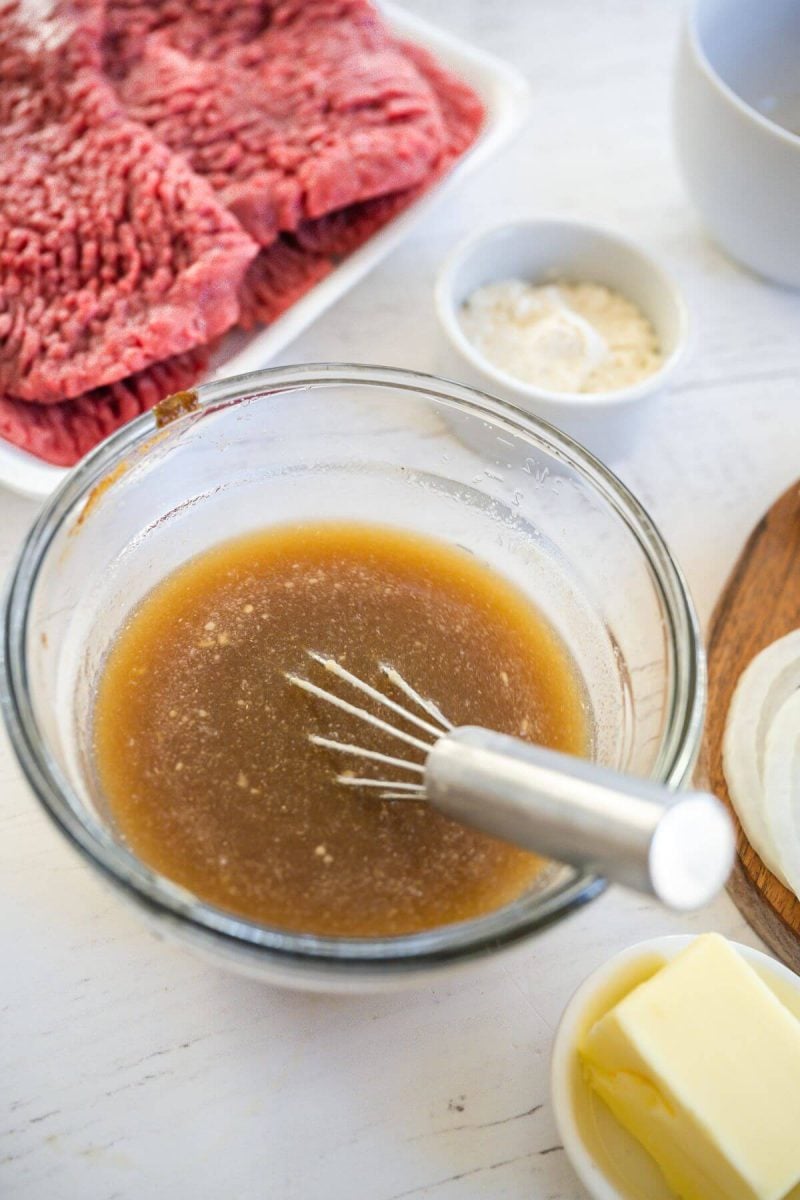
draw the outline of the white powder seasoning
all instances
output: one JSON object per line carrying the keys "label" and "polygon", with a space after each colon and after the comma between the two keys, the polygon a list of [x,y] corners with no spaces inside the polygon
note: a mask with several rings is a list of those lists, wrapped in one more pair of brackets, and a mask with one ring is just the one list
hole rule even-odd
{"label": "white powder seasoning", "polygon": [[519,380],[555,392],[602,393],[632,385],[657,370],[663,361],[655,329],[641,311],[623,295],[603,285],[587,282],[534,285],[515,278],[486,285],[476,290],[462,306],[460,317],[465,334],[490,363]]}

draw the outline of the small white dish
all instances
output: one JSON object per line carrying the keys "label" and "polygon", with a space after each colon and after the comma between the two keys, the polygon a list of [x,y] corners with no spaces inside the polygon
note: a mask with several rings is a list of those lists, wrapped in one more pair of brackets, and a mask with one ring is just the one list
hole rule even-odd
{"label": "small white dish", "polygon": [[[569,219],[543,216],[503,224],[470,236],[452,251],[440,270],[435,289],[435,303],[440,322],[454,348],[501,393],[510,393],[519,408],[558,423],[561,416],[570,414],[601,415],[616,406],[628,404],[660,389],[675,369],[687,342],[688,321],[686,308],[677,285],[648,252],[628,238],[604,227]],[[555,392],[525,383],[490,363],[468,338],[458,317],[462,305],[478,287],[514,277],[539,285],[560,280],[601,283],[621,293],[638,306],[654,326],[663,352],[663,363],[657,371],[631,386],[601,393]]]}
{"label": "small white dish", "polygon": [[710,234],[738,261],[767,278],[789,286],[800,287],[800,91],[797,65],[800,54],[800,5],[794,0],[691,0],[687,7],[677,59],[673,93],[674,145],[687,189]]}
{"label": "small white dish", "polygon": [[[593,1200],[676,1200],[656,1165],[639,1143],[620,1125],[583,1079],[576,1047],[585,1029],[629,991],[640,967],[669,961],[694,940],[694,936],[676,935],[646,940],[621,951],[592,973],[579,988],[566,1007],[555,1038],[551,1064],[551,1093],[556,1123],[572,1167]],[[731,944],[800,1020],[800,977],[765,953],[736,942]]]}

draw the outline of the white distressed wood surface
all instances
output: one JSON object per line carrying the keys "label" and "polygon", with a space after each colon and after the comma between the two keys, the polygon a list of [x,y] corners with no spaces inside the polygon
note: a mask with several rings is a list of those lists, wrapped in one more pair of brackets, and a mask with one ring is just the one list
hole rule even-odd
{"label": "white distressed wood surface", "polygon": [[[46,822],[22,783],[5,743],[0,741],[0,1195],[5,1200],[140,1200],[171,1195],[177,1200],[443,1200],[578,1200],[583,1194],[558,1143],[548,1097],[548,1060],[554,1027],[572,990],[593,967],[619,948],[652,934],[713,929],[757,945],[727,898],[696,918],[672,918],[640,898],[615,891],[531,944],[518,959],[444,985],[392,997],[333,999],[285,994],[222,973],[155,939],[89,873]],[[556,211],[605,221],[639,237],[665,256],[686,292],[694,327],[694,349],[678,382],[635,423],[607,427],[592,439],[649,507],[685,568],[704,621],[747,532],[764,509],[800,472],[800,294],[777,290],[737,269],[704,237],[680,187],[669,145],[669,84],[679,5],[664,0],[412,0],[416,10],[514,61],[529,74],[536,92],[531,126],[501,161],[445,201],[416,236],[283,355],[283,362],[331,358],[404,365],[471,378],[445,348],[434,318],[430,288],[438,262],[456,239],[481,224],[532,212]],[[5,570],[34,514],[33,504],[4,494],[0,498],[0,566]]]}

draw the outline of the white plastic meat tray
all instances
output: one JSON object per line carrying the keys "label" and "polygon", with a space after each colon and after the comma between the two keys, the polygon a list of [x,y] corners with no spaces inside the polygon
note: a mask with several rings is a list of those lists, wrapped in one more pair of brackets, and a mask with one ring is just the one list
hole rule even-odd
{"label": "white plastic meat tray", "polygon": [[[505,144],[522,125],[529,107],[529,87],[523,76],[510,65],[390,3],[380,5],[391,26],[399,36],[426,47],[476,90],[486,107],[486,121],[480,137],[445,178],[369,240],[272,324],[248,334],[232,333],[215,357],[214,368],[207,378],[235,375],[263,367],[395,248],[446,190],[456,187],[465,174],[483,164]],[[43,498],[50,494],[67,473],[66,469],[55,467],[11,446],[0,437],[0,485],[29,497]]]}

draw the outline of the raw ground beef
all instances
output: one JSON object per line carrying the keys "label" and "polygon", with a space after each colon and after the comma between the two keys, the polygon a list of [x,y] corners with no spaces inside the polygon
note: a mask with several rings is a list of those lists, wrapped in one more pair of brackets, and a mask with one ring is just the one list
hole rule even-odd
{"label": "raw ground beef", "polygon": [[293,235],[282,235],[269,247],[261,251],[248,268],[240,294],[240,324],[248,330],[259,323],[270,323],[290,307],[331,271],[334,265],[330,257],[299,245]]}
{"label": "raw ground beef", "polygon": [[296,232],[298,242],[305,248],[340,259],[361,245],[379,229],[417,199],[446,173],[477,137],[485,115],[483,106],[473,90],[441,65],[424,49],[409,43],[402,43],[402,49],[431,86],[442,114],[445,134],[440,154],[424,182],[413,189],[386,195],[330,214],[316,221],[305,221]]}
{"label": "raw ground beef", "polygon": [[0,11],[0,394],[41,403],[58,402],[125,377],[155,362],[209,341],[231,327],[238,318],[237,292],[255,246],[201,178],[142,126],[128,119],[109,85],[91,63],[92,34],[72,5],[59,5],[60,23],[25,19],[28,7],[14,4]]}
{"label": "raw ground beef", "polygon": [[273,320],[304,295],[342,259],[362,245],[381,228],[416,200],[448,171],[478,135],[485,115],[482,104],[472,89],[439,65],[433,57],[417,45],[403,44],[403,49],[432,87],[442,114],[445,134],[440,154],[424,182],[413,188],[378,197],[337,211],[315,220],[302,222],[293,235],[283,235],[269,248],[261,251],[248,270],[242,288],[240,323],[246,328]]}
{"label": "raw ground beef", "polygon": [[393,40],[368,0],[262,0],[220,0],[189,5],[177,0],[108,0],[105,62],[131,117],[145,124],[212,184],[220,198],[264,247],[283,231],[292,232],[301,222],[375,196],[411,187],[423,180],[441,156],[445,133],[439,105],[429,84]]}
{"label": "raw ground beef", "polygon": [[37,404],[0,396],[0,436],[12,444],[48,462],[61,466],[70,466],[116,429],[154,406],[168,394],[191,387],[205,372],[210,357],[207,347],[200,347],[152,365],[126,379],[94,389],[82,396],[56,404]]}
{"label": "raw ground beef", "polygon": [[[71,465],[108,434],[170,393],[193,385],[207,368],[209,342],[238,320],[247,326],[273,320],[442,176],[478,134],[484,114],[476,95],[420,48],[394,42],[368,0],[60,0],[0,2],[0,437],[54,464]],[[113,89],[100,69],[103,65],[114,75]]]}

